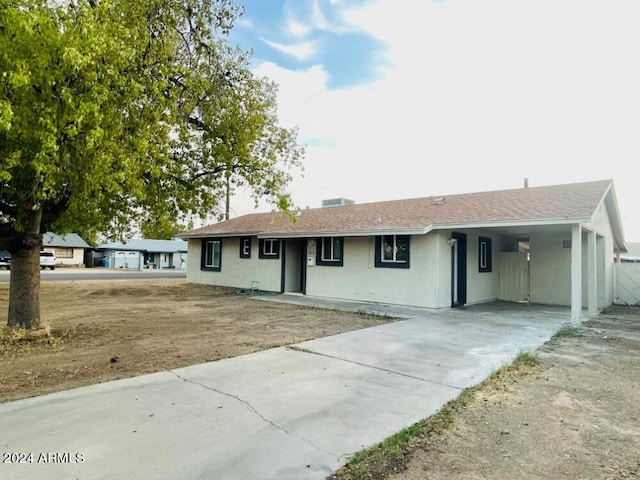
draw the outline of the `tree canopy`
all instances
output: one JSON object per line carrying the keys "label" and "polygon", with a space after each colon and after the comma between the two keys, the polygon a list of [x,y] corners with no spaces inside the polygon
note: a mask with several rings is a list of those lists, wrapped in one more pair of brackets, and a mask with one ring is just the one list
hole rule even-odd
{"label": "tree canopy", "polygon": [[263,197],[283,210],[292,204],[286,190],[291,170],[299,168],[304,149],[297,142],[297,130],[280,127],[277,120],[276,85],[250,72],[248,53],[228,46],[225,37],[242,11],[230,0],[149,0],[142,2],[127,0],[0,0],[0,249],[8,249],[18,257],[41,245],[41,234],[46,231],[121,234],[136,226],[162,219],[166,227],[194,215],[208,217],[220,211],[226,185],[248,187],[256,200]]}

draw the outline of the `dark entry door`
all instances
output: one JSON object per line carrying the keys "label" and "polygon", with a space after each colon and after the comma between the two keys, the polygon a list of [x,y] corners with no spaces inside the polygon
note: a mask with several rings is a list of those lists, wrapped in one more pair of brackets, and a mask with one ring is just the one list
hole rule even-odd
{"label": "dark entry door", "polygon": [[282,271],[282,280],[281,291],[291,293],[305,293],[306,287],[306,239],[288,239],[284,241]]}
{"label": "dark entry door", "polygon": [[467,288],[466,274],[467,270],[467,235],[461,233],[453,232],[451,236],[452,240],[452,244],[451,248],[452,254],[452,285],[451,287],[452,297],[451,307],[460,307],[464,306],[466,302]]}

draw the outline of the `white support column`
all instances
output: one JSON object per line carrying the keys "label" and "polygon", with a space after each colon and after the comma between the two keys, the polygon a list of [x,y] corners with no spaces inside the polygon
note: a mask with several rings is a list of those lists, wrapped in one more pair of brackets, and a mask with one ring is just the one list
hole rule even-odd
{"label": "white support column", "polygon": [[571,254],[571,323],[576,324],[581,324],[582,308],[582,230],[580,224],[573,224],[572,229]]}
{"label": "white support column", "polygon": [[598,313],[598,291],[597,284],[598,286],[597,269],[597,236],[595,231],[591,231],[588,235],[588,283],[588,311],[589,317],[595,317]]}

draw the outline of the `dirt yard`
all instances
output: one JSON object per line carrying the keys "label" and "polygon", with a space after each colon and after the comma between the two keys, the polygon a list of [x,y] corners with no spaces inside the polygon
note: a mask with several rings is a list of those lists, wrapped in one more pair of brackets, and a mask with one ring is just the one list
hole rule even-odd
{"label": "dirt yard", "polygon": [[[411,480],[612,479],[640,479],[640,307],[618,307],[583,325],[578,335],[555,338],[540,349],[542,364],[525,375],[509,376],[478,389],[441,434],[427,436],[412,443],[409,454],[392,469],[374,476],[334,476],[330,478]],[[122,281],[44,282],[42,296],[43,318],[51,326],[52,337],[14,341],[0,335],[0,402],[218,359],[384,323],[388,318],[319,310],[261,301],[213,287],[189,285],[181,280]],[[0,315],[6,319],[7,285],[0,285]]]}
{"label": "dirt yard", "polygon": [[[43,282],[41,294],[42,319],[51,328],[51,337],[35,339],[9,339],[6,329],[0,331],[0,403],[105,381],[170,369],[239,355],[389,322],[391,318],[315,309],[255,300],[245,295],[230,294],[226,289],[188,284],[183,280],[101,280],[97,281],[65,281]],[[7,323],[8,284],[0,286],[0,322]]]}
{"label": "dirt yard", "polygon": [[473,396],[473,400],[456,416],[451,428],[446,429],[444,434],[426,439],[408,455],[407,470],[399,474],[373,477],[395,480],[442,480],[583,479],[640,479],[640,307],[614,307],[606,314],[586,323],[578,336],[553,339],[539,351],[544,364],[525,377],[515,377],[497,385],[483,387]]}

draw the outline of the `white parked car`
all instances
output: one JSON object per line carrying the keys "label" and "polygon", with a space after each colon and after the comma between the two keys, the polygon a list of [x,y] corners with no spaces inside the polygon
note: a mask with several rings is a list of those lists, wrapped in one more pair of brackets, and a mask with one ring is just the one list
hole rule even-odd
{"label": "white parked car", "polygon": [[10,270],[10,267],[11,255],[9,252],[5,251],[0,251],[0,268],[5,268],[6,270]]}
{"label": "white parked car", "polygon": [[42,251],[40,253],[40,266],[42,270],[48,268],[54,271],[55,267],[55,263],[56,259],[54,252]]}

